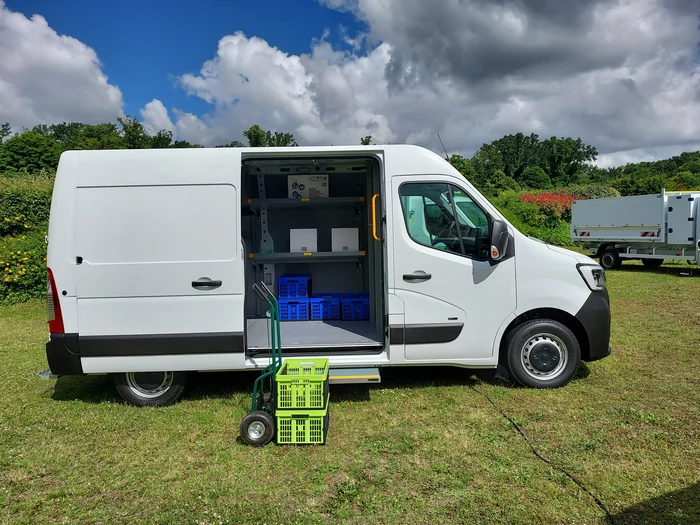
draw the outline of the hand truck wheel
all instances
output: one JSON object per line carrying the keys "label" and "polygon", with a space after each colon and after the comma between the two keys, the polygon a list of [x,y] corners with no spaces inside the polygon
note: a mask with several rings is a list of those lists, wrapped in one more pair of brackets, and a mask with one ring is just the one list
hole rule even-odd
{"label": "hand truck wheel", "polygon": [[260,410],[256,410],[246,415],[242,421],[240,427],[240,434],[242,439],[248,444],[254,446],[263,446],[270,442],[274,438],[275,432],[275,427],[274,418],[267,412]]}

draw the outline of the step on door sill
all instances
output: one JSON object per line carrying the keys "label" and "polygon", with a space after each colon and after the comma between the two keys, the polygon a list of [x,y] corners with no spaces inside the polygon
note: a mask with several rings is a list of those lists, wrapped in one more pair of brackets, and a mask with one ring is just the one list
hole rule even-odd
{"label": "step on door sill", "polygon": [[380,383],[381,379],[379,369],[374,367],[369,368],[354,368],[330,369],[329,374],[329,380],[330,384],[348,384],[371,383]]}

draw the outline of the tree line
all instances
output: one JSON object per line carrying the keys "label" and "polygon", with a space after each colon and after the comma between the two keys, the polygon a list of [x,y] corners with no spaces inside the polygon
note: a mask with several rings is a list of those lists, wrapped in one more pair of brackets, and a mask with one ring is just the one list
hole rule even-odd
{"label": "tree line", "polygon": [[[448,161],[486,195],[495,196],[506,190],[543,190],[583,184],[600,184],[614,188],[622,194],[627,195],[659,192],[662,188],[680,190],[700,189],[700,152],[686,152],[668,159],[654,162],[644,162],[603,169],[594,165],[598,152],[595,147],[584,143],[580,138],[556,137],[542,139],[536,134],[517,133],[508,135],[481,146],[470,159],[457,154],[450,155]],[[137,118],[127,116],[118,118],[116,123],[88,124],[76,122],[37,126],[12,135],[10,123],[0,124],[0,172],[24,172],[55,171],[61,152],[69,150],[167,148],[199,148],[204,146],[173,138],[172,132],[165,129],[151,135]],[[241,133],[250,147],[281,146],[298,146],[292,133],[266,131],[256,124]],[[215,147],[244,147],[242,141],[234,140]],[[360,144],[372,145],[372,136],[360,137]]]}

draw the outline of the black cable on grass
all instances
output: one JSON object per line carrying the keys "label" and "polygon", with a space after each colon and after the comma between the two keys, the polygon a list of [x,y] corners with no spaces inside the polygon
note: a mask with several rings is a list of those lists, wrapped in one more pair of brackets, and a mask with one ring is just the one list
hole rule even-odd
{"label": "black cable on grass", "polygon": [[611,524],[614,525],[615,521],[611,513],[602,501],[585,486],[581,481],[564,469],[556,465],[551,461],[539,453],[534,447],[529,439],[514,420],[505,413],[490,397],[473,386],[469,385],[470,388],[482,396],[512,425],[527,444],[534,455],[542,461],[565,475],[573,482],[589,495],[606,515]]}

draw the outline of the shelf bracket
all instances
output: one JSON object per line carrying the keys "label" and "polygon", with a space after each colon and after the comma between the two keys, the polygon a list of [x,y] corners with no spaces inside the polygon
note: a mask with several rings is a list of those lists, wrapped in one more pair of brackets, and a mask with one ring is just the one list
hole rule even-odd
{"label": "shelf bracket", "polygon": [[[260,251],[274,252],[274,241],[269,231],[269,221],[267,205],[265,204],[266,198],[265,178],[263,174],[257,174],[258,196],[261,200],[261,204],[259,214],[261,230]],[[263,272],[262,279],[265,284],[274,288],[275,276],[275,269],[274,264],[264,264],[262,268]]]}

